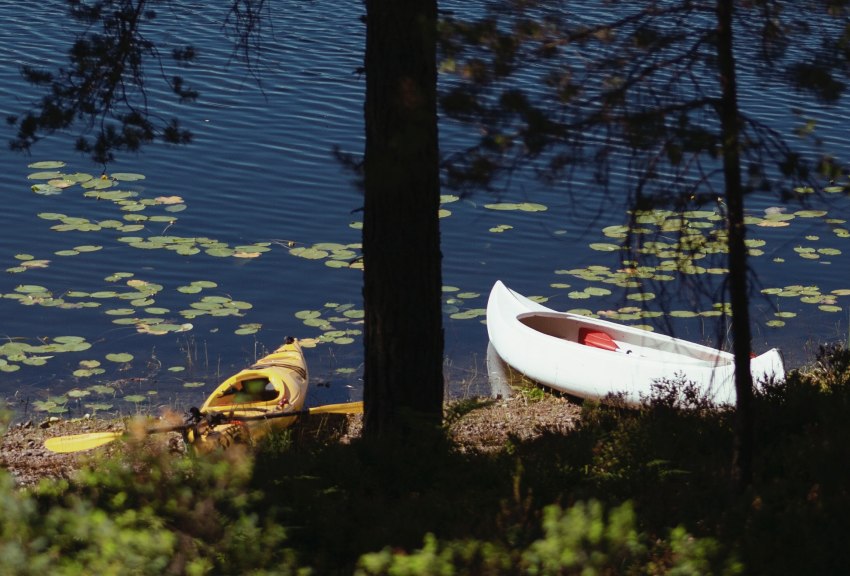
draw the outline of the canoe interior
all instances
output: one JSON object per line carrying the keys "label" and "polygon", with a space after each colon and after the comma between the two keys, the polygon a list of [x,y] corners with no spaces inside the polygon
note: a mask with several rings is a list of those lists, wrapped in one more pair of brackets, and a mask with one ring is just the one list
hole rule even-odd
{"label": "canoe interior", "polygon": [[517,321],[540,333],[570,342],[604,350],[613,350],[604,343],[609,341],[615,353],[632,354],[645,359],[666,362],[709,364],[716,366],[729,363],[730,359],[727,355],[711,348],[638,329],[617,326],[609,323],[556,312],[542,312],[536,311],[517,315]]}

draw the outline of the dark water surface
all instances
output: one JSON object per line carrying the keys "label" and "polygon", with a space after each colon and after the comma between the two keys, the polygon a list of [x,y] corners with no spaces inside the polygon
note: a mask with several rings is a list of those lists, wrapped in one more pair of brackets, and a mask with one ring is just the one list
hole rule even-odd
{"label": "dark water surface", "polygon": [[[85,198],[79,185],[52,196],[32,193],[29,164],[53,159],[68,162],[61,172],[100,175],[103,168],[72,152],[73,136],[57,135],[37,144],[31,157],[0,149],[0,262],[0,334],[6,341],[36,344],[64,336],[81,336],[92,346],[85,351],[25,355],[50,356],[41,367],[0,355],[18,370],[0,373],[0,397],[46,409],[49,401],[83,412],[95,407],[128,410],[136,404],[181,406],[199,401],[214,384],[287,336],[318,337],[330,328],[305,324],[297,313],[316,310],[353,343],[322,343],[307,352],[314,383],[310,404],[359,398],[362,354],[357,311],[362,308],[360,271],[292,255],[290,249],[331,242],[357,252],[361,195],[332,152],[333,146],[354,154],[362,152],[362,104],[364,81],[355,71],[361,65],[364,34],[360,2],[271,2],[274,34],[268,36],[257,72],[262,90],[219,32],[224,11],[204,3],[178,2],[161,12],[158,33],[198,47],[201,58],[187,71],[180,71],[201,94],[197,103],[177,108],[151,72],[151,97],[163,116],[179,115],[196,139],[189,147],[151,146],[138,156],[121,156],[108,172],[141,173],[146,179],[120,183],[112,188],[137,192],[141,198],[180,196],[187,209],[171,213],[162,205],[147,207],[136,214],[174,216],[174,221],[145,220],[143,231],[55,231],[44,213],[127,222],[128,211],[111,201]],[[484,193],[444,204],[442,231],[446,293],[446,360],[453,393],[477,392],[486,387],[486,333],[482,313],[491,284],[498,278],[523,293],[551,297],[548,304],[557,309],[609,310],[634,305],[621,290],[579,301],[568,296],[591,283],[559,272],[599,264],[618,268],[617,256],[588,248],[590,243],[609,242],[600,229],[625,222],[624,206],[592,192],[569,195],[529,179],[515,179],[495,197]],[[850,246],[837,220],[850,218],[846,194],[829,196],[828,218],[798,218],[785,228],[759,228],[752,236],[765,239],[764,254],[752,261],[765,288],[817,285],[821,294],[850,288]],[[73,31],[61,1],[51,0],[21,8],[21,3],[0,1],[0,115],[21,114],[39,94],[19,77],[20,65],[60,65]],[[796,298],[775,296],[755,303],[756,350],[781,345],[792,364],[806,360],[809,342],[847,338],[848,296],[837,295],[833,313]],[[116,272],[163,286],[143,308],[167,309],[135,313],[193,325],[190,331],[160,335],[145,334],[105,312],[129,305],[126,300],[91,294],[128,290],[126,279],[114,280]],[[230,247],[266,244],[269,250],[254,258],[218,257],[203,252],[185,257],[172,250],[132,248],[121,237],[157,235],[213,239]],[[796,124],[789,107],[801,104],[800,97],[746,76],[741,81],[747,107],[789,134]],[[846,132],[847,105],[822,109],[808,104],[829,149],[840,161],[849,159]],[[75,301],[98,302],[98,307],[71,309],[22,302],[7,295],[21,293],[21,286],[42,286],[55,297],[84,291]],[[179,314],[207,295],[251,304],[237,316],[187,318]],[[676,322],[677,335],[702,342],[718,333],[711,318]],[[491,210],[483,206],[496,202],[536,202],[549,208],[541,212]],[[443,150],[451,150],[467,129],[444,122],[441,128]],[[751,197],[747,209],[757,216],[776,206],[775,198]],[[7,273],[22,262],[20,254],[51,261],[45,267]],[[104,374],[75,376],[81,361],[100,361]],[[777,303],[781,311],[795,313],[782,328],[769,328]],[[199,280],[218,284],[193,295],[178,289]],[[55,253],[92,244],[101,249],[72,256]],[[829,249],[816,259],[800,257],[806,247]],[[263,325],[256,334],[236,334],[246,323]],[[112,353],[132,354],[130,362],[108,360]],[[124,379],[113,391],[97,387]],[[14,135],[7,126],[3,141]]]}

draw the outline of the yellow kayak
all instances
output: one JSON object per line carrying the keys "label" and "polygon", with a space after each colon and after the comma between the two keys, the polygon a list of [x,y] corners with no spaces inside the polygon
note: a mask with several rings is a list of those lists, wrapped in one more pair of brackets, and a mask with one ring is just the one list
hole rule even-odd
{"label": "yellow kayak", "polygon": [[248,368],[227,379],[212,392],[200,408],[190,410],[191,418],[183,434],[184,440],[198,452],[207,452],[216,448],[225,448],[235,443],[252,443],[275,429],[281,429],[292,425],[297,420],[297,414],[287,417],[283,415],[289,412],[301,412],[306,398],[308,383],[308,372],[302,349],[297,339],[288,338],[284,344]]}

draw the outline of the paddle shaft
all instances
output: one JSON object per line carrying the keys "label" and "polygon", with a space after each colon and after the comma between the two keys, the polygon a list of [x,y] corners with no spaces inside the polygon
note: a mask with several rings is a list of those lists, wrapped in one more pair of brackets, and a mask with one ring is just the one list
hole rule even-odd
{"label": "paddle shaft", "polygon": [[[95,448],[117,440],[126,434],[125,432],[97,432],[91,433],[58,437],[47,439],[44,444],[48,450],[58,453],[69,453],[83,451]],[[363,411],[363,405],[362,401],[327,405],[290,412],[281,412],[238,418],[231,421],[255,421],[286,417],[295,417],[316,414],[348,414],[359,413]],[[150,434],[170,432],[181,432],[188,429],[192,425],[182,424],[175,425],[154,427],[145,430],[145,434]]]}

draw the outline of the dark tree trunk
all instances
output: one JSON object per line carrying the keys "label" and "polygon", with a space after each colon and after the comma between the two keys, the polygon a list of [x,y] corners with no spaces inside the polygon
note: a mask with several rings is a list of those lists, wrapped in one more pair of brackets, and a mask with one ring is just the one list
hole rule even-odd
{"label": "dark tree trunk", "polygon": [[443,336],[441,306],[442,279],[438,213],[440,192],[439,181],[436,85],[436,0],[367,0],[366,80],[365,121],[366,128],[364,225],[363,230],[365,333],[364,433],[370,437],[407,436],[415,427],[438,425],[442,417],[443,393]]}
{"label": "dark tree trunk", "polygon": [[720,109],[723,143],[723,159],[727,210],[729,262],[729,289],[732,318],[733,351],[735,358],[735,384],[737,397],[736,414],[736,429],[734,466],[737,481],[741,487],[748,486],[752,480],[754,414],[753,399],[753,383],[750,366],[751,341],[747,273],[747,249],[745,243],[744,209],[740,159],[740,118],[738,106],[732,27],[733,15],[733,0],[717,0],[717,41],[718,61],[722,92]]}

